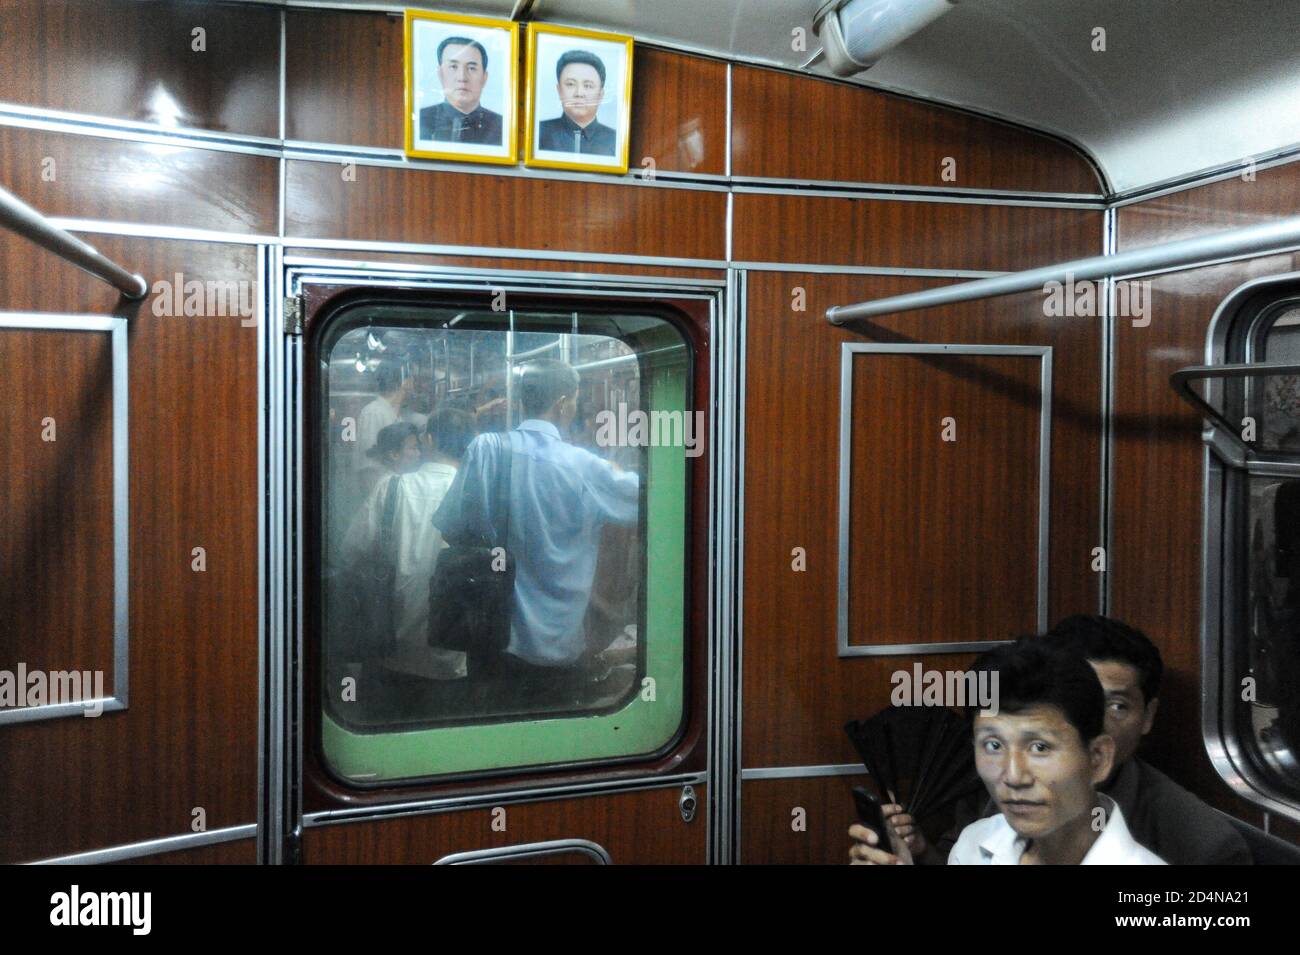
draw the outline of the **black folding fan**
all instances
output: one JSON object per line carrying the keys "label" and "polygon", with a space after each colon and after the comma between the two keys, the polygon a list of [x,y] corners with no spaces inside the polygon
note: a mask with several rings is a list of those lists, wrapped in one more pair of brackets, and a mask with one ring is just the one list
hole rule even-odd
{"label": "black folding fan", "polygon": [[970,723],[949,709],[939,706],[889,707],[867,719],[848,722],[845,729],[862,759],[865,767],[879,789],[882,800],[893,799],[916,819],[921,819],[980,789],[982,784],[975,769]]}

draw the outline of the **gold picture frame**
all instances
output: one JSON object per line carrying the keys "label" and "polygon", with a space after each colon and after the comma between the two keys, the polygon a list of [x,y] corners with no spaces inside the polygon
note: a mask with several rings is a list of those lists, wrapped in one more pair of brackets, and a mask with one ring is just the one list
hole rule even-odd
{"label": "gold picture frame", "polygon": [[[405,154],[410,157],[499,164],[518,163],[518,24],[507,20],[406,9],[404,29],[405,119]],[[448,82],[456,84],[448,91]]]}
{"label": "gold picture frame", "polygon": [[[525,143],[526,166],[625,174],[629,167],[630,120],[634,45],[630,36],[532,22],[528,28]],[[617,112],[610,117],[610,103]]]}

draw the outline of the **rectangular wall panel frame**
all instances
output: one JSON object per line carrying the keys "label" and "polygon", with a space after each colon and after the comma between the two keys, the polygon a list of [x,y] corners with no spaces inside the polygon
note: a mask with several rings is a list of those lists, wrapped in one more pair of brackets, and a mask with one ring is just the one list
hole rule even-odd
{"label": "rectangular wall panel frame", "polygon": [[837,634],[839,657],[927,654],[979,651],[996,646],[1006,641],[960,641],[956,642],[860,645],[849,643],[850,570],[849,565],[851,499],[852,379],[854,356],[859,354],[918,355],[975,355],[999,357],[1037,357],[1040,361],[1039,473],[1038,478],[1036,624],[1039,631],[1046,630],[1048,620],[1048,557],[1049,551],[1052,355],[1052,346],[932,344],[872,344],[844,343],[841,354],[840,449],[839,466]]}
{"label": "rectangular wall panel frame", "polygon": [[74,702],[51,703],[39,706],[0,710],[0,725],[73,717],[86,717],[89,707],[102,707],[102,713],[127,710],[129,688],[129,573],[128,382],[127,318],[107,316],[37,313],[0,313],[0,329],[49,330],[64,332],[107,333],[111,340],[112,394],[113,518],[113,654],[112,695]]}

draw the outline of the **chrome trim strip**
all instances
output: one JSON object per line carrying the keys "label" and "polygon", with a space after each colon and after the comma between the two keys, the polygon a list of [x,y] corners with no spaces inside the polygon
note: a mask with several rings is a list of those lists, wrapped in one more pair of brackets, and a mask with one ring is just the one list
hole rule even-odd
{"label": "chrome trim strip", "polygon": [[1049,265],[982,280],[831,308],[826,311],[827,322],[838,324],[890,313],[980,299],[1017,292],[1039,289],[1054,281],[1099,279],[1108,276],[1120,277],[1174,269],[1218,258],[1273,253],[1300,246],[1300,215],[1284,219],[1136,249],[1110,256],[1100,255]]}
{"label": "chrome trim strip", "polygon": [[284,261],[291,268],[324,270],[335,267],[352,272],[361,272],[371,275],[389,273],[408,275],[442,275],[461,278],[479,276],[486,279],[508,277],[545,279],[545,284],[553,284],[557,281],[598,282],[610,284],[631,284],[640,286],[665,285],[680,287],[685,281],[693,286],[726,289],[726,278],[717,279],[671,276],[526,270],[502,268],[463,267],[452,264],[427,264],[392,262],[371,262],[356,260],[287,255]]}
{"label": "chrome trim strip", "polygon": [[307,828],[360,821],[377,821],[392,818],[438,814],[469,809],[561,800],[578,797],[611,795],[707,783],[707,772],[698,772],[659,777],[647,777],[629,780],[575,784],[420,800],[416,800],[379,806],[354,807],[308,813],[303,818],[303,825]]}
{"label": "chrome trim strip", "polygon": [[733,839],[734,809],[730,789],[734,771],[734,754],[731,735],[734,725],[733,683],[736,618],[736,589],[735,558],[739,532],[736,525],[737,422],[738,328],[738,307],[735,271],[728,270],[729,283],[723,312],[712,331],[711,375],[713,399],[714,469],[710,486],[710,552],[713,565],[709,590],[711,646],[716,647],[710,669],[712,685],[710,770],[714,786],[710,794],[710,863],[729,863]]}
{"label": "chrome trim strip", "polygon": [[[1112,605],[1113,575],[1110,570],[1114,539],[1114,515],[1113,496],[1115,465],[1115,393],[1118,329],[1116,317],[1113,312],[1112,292],[1115,281],[1113,277],[1106,277],[1103,287],[1101,378],[1101,410],[1100,539],[1104,562],[1099,581],[1099,613],[1108,615]],[[1118,218],[1114,209],[1108,209],[1104,216],[1103,226],[1102,255],[1111,256],[1117,253],[1118,233]]]}
{"label": "chrome trim strip", "polygon": [[130,473],[128,320],[123,317],[77,314],[22,312],[0,312],[0,328],[107,333],[110,337],[112,410],[113,580],[113,666],[111,695],[83,700],[0,710],[0,726],[79,716],[86,719],[91,708],[103,713],[125,711],[129,704],[130,671],[129,664],[130,523],[129,478]]}
{"label": "chrome trim strip", "polygon": [[248,245],[277,244],[283,241],[275,235],[251,233],[234,233],[211,230],[143,223],[133,223],[66,217],[51,217],[51,221],[68,231],[82,233],[120,235],[153,239],[171,239],[183,241],[206,241]]}
{"label": "chrome trim strip", "polygon": [[1051,198],[1057,194],[1014,193],[974,189],[948,189],[879,183],[844,183],[813,180],[800,180],[731,176],[732,190],[738,194],[762,194],[909,202],[927,202],[1044,208],[1069,208],[1087,211],[1103,211],[1108,207],[1102,197],[1081,195],[1077,199]]}
{"label": "chrome trim strip", "polygon": [[288,610],[289,598],[287,558],[289,535],[287,508],[291,505],[288,489],[287,403],[289,391],[286,375],[287,338],[283,331],[283,269],[278,248],[271,248],[268,319],[262,331],[266,360],[266,398],[264,424],[268,454],[266,463],[268,498],[266,536],[268,547],[265,557],[268,571],[266,603],[268,711],[266,715],[268,731],[267,824],[262,861],[268,864],[282,864],[289,825],[287,788],[290,783],[288,687]]}
{"label": "chrome trim strip", "polygon": [[613,865],[612,860],[607,850],[597,843],[582,839],[557,839],[547,841],[460,852],[444,856],[432,864],[437,865],[492,864],[508,859],[541,857],[569,852],[576,852],[592,857],[599,865]]}
{"label": "chrome trim strip", "polygon": [[120,845],[109,848],[52,857],[32,862],[27,865],[87,865],[111,863],[129,859],[169,853],[256,837],[256,824],[247,824],[204,832],[166,837]]}
{"label": "chrome trim strip", "polygon": [[50,110],[5,103],[0,105],[0,126],[28,129],[180,148],[191,148],[275,158],[280,156],[280,140],[239,134],[223,134],[194,129],[171,128],[137,122]]}
{"label": "chrome trim strip", "polygon": [[733,65],[729,60],[726,64],[726,89],[725,112],[724,145],[724,174],[728,181],[734,181],[732,174],[732,140],[733,118]]}
{"label": "chrome trim strip", "polygon": [[728,191],[727,198],[725,216],[725,258],[729,264],[733,258],[734,216],[734,193]]}
{"label": "chrome trim strip", "polygon": [[338,239],[322,239],[290,236],[278,241],[284,245],[305,248],[322,248],[355,251],[390,251],[418,254],[482,256],[486,257],[568,261],[576,259],[616,264],[636,264],[725,270],[727,263],[723,260],[718,260],[602,253],[577,250],[535,250],[502,248]]}
{"label": "chrome trim strip", "polygon": [[1053,350],[1051,346],[1044,346],[1041,355],[1040,407],[1039,498],[1037,581],[1037,627],[1040,634],[1049,628],[1049,594],[1051,509],[1050,505],[1053,384]]}
{"label": "chrome trim strip", "polygon": [[283,156],[286,160],[335,164],[345,161],[364,167],[409,169],[418,171],[455,173],[501,177],[562,181],[666,189],[723,192],[730,191],[725,182],[700,178],[679,178],[656,172],[653,178],[639,172],[617,175],[586,172],[565,172],[521,166],[486,166],[407,157],[399,151],[387,157],[346,147],[344,152],[296,149],[286,146]]}
{"label": "chrome trim strip", "polygon": [[954,641],[941,643],[853,644],[849,643],[850,579],[850,552],[852,461],[853,361],[856,354],[979,355],[1009,357],[1037,357],[1040,361],[1040,392],[1038,478],[1036,622],[1040,630],[1047,630],[1049,585],[1050,521],[1050,473],[1052,386],[1052,346],[935,344],[871,344],[847,342],[841,344],[839,446],[837,633],[837,657],[947,653],[988,649],[1007,641]]}
{"label": "chrome trim strip", "polygon": [[1006,275],[1011,273],[953,269],[941,269],[906,267],[879,267],[843,264],[825,264],[773,262],[733,261],[731,267],[751,271],[761,271],[872,275],[932,278],[986,278]]}
{"label": "chrome trim strip", "polygon": [[850,764],[832,764],[777,767],[751,768],[742,769],[740,776],[743,781],[759,780],[868,775],[865,766],[859,762]]}
{"label": "chrome trim strip", "polygon": [[257,320],[257,394],[258,410],[257,465],[258,525],[257,529],[258,647],[258,716],[257,859],[259,864],[267,860],[268,845],[272,842],[274,821],[278,813],[270,799],[272,786],[269,777],[274,760],[269,753],[274,728],[269,724],[276,709],[271,681],[268,676],[270,657],[269,634],[270,541],[269,524],[274,504],[269,493],[268,426],[268,329],[270,325],[270,246],[261,246],[257,260],[257,278],[259,294]]}
{"label": "chrome trim strip", "polygon": [[733,698],[729,711],[732,724],[728,770],[728,785],[733,797],[733,807],[729,834],[732,841],[731,861],[739,865],[742,839],[740,766],[742,761],[743,700],[744,593],[746,437],[747,417],[747,392],[748,274],[740,270],[737,274],[738,305],[736,314],[739,343],[739,441],[737,475],[738,501],[737,520],[737,562],[735,576],[736,627],[734,642],[734,675],[731,682]]}

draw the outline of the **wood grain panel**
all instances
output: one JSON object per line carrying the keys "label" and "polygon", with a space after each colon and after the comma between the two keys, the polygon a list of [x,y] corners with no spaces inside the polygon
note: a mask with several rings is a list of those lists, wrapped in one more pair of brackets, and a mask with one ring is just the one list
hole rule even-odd
{"label": "wood grain panel", "polygon": [[[739,65],[732,68],[733,175],[744,176],[1045,192],[1099,194],[1101,184],[1090,162],[1074,148],[1058,140],[989,119],[853,85]],[[944,180],[944,160],[955,159],[954,179]]]}
{"label": "wood grain panel", "polygon": [[0,165],[5,169],[5,187],[45,215],[201,228],[238,233],[276,233],[277,227],[278,163],[277,159],[203,149],[137,143],[80,135],[0,126]]}
{"label": "wood grain panel", "polygon": [[[852,762],[855,756],[841,728],[845,721],[871,713],[888,703],[889,673],[911,665],[911,658],[837,658],[836,641],[839,361],[843,342],[933,342],[1052,345],[1054,360],[1049,611],[1051,618],[1097,608],[1099,584],[1088,563],[1099,532],[1100,329],[1093,319],[1064,320],[1044,316],[1042,296],[1031,293],[895,315],[848,329],[829,326],[821,315],[826,307],[938,285],[934,280],[818,274],[750,273],[747,280],[743,705],[743,765],[747,767],[809,765]],[[983,541],[954,542],[974,562],[986,561]],[[944,668],[965,665],[966,658],[926,656],[925,667]],[[806,548],[807,571],[792,571],[792,547]],[[795,289],[804,289],[807,311],[792,311]],[[1016,500],[1024,509],[1036,508],[1036,500]],[[1010,637],[1011,632],[984,635],[984,639]],[[1006,492],[993,485],[987,494]]]}
{"label": "wood grain panel", "polygon": [[[977,355],[894,355],[854,354],[850,502],[849,643],[856,645],[926,643],[987,639],[989,633],[1035,632],[1036,624],[1041,395],[1039,358]],[[977,560],[962,542],[977,542],[982,556]],[[951,420],[951,441],[943,432]]]}
{"label": "wood grain panel", "polygon": [[1257,171],[1254,182],[1233,178],[1122,207],[1118,213],[1118,240],[1121,250],[1189,238],[1194,236],[1270,222],[1300,209],[1300,161]]}
{"label": "wood grain panel", "polygon": [[628,276],[665,276],[693,279],[725,280],[725,270],[610,263],[587,260],[549,260],[476,256],[458,256],[319,249],[304,247],[291,247],[286,249],[286,257],[301,256],[316,258],[383,263],[422,265],[446,265],[480,269],[492,269]]}
{"label": "wood grain panel", "polygon": [[384,147],[403,149],[404,78],[403,17],[371,12],[291,9],[286,12],[286,57],[285,62],[286,138],[317,142]]}
{"label": "wood grain panel", "polygon": [[961,203],[940,203],[741,193],[734,197],[733,255],[737,261],[748,261],[1002,271],[1023,269],[1101,252],[1102,215],[1100,211]]}
{"label": "wood grain panel", "polygon": [[[209,829],[254,822],[257,785],[257,332],[235,316],[154,316],[151,300],[124,306],[109,286],[77,270],[48,268],[51,257],[8,233],[0,236],[0,309],[105,313],[117,309],[133,316],[129,332],[130,390],[130,708],[93,719],[62,720],[0,728],[0,851],[7,862],[41,858],[190,832],[194,808],[204,808]],[[179,243],[101,236],[95,245],[153,280],[180,273],[190,280],[254,280],[254,249],[213,243]],[[65,581],[44,580],[54,599],[78,600]],[[191,570],[194,547],[206,548],[206,571]]]}
{"label": "wood grain panel", "polygon": [[[851,790],[855,785],[865,785],[870,789],[869,777],[865,773],[857,776],[834,776],[757,780],[747,780],[742,784],[740,860],[742,864],[782,864],[787,865],[848,864],[851,842],[847,834],[848,827],[857,821]],[[796,810],[804,810],[797,822]]]}
{"label": "wood grain panel", "polygon": [[453,245],[591,252],[721,260],[725,257],[725,193],[709,191],[665,188],[649,185],[609,184],[521,177],[404,170],[386,167],[355,166],[355,181],[344,181],[344,168],[334,163],[291,161],[287,164],[287,235]]}
{"label": "wood grain panel", "polygon": [[[0,101],[135,121],[267,137],[278,137],[279,12],[265,7],[179,0],[98,0],[4,0],[0,5],[0,62],[22,67],[0,70]],[[193,31],[202,28],[202,50]]]}
{"label": "wood grain panel", "polygon": [[[0,328],[0,367],[7,369],[2,388],[6,414],[0,425],[0,499],[5,502],[0,521],[0,668],[16,675],[20,662],[30,671],[98,671],[105,695],[113,693],[113,554],[112,353],[109,333]],[[92,681],[80,697],[96,696]]]}
{"label": "wood grain panel", "polygon": [[629,152],[630,168],[637,173],[645,168],[644,159],[653,158],[655,170],[721,175],[726,173],[726,62],[637,46],[635,50]]}
{"label": "wood grain panel", "polygon": [[1231,291],[1251,278],[1300,269],[1300,256],[1279,255],[1152,278],[1149,327],[1135,327],[1121,319],[1117,332],[1114,465],[1112,497],[1114,533],[1111,550],[1112,614],[1145,631],[1160,649],[1165,666],[1160,713],[1145,751],[1151,762],[1218,807],[1257,822],[1258,813],[1232,795],[1209,763],[1200,735],[1201,520],[1203,467],[1200,417],[1179,398],[1169,384],[1169,375],[1180,367],[1203,363],[1207,327],[1215,309]]}
{"label": "wood grain panel", "polygon": [[627,793],[510,805],[505,807],[505,831],[493,831],[493,812],[491,808],[308,828],[304,835],[304,862],[311,864],[402,864],[427,865],[452,853],[559,839],[586,839],[604,847],[615,864],[702,864],[707,858],[706,787],[695,785],[699,809],[691,823],[683,822],[678,807],[680,786]]}
{"label": "wood grain panel", "polygon": [[257,865],[257,848],[256,839],[251,838],[221,843],[125,860],[119,864],[132,865]]}

